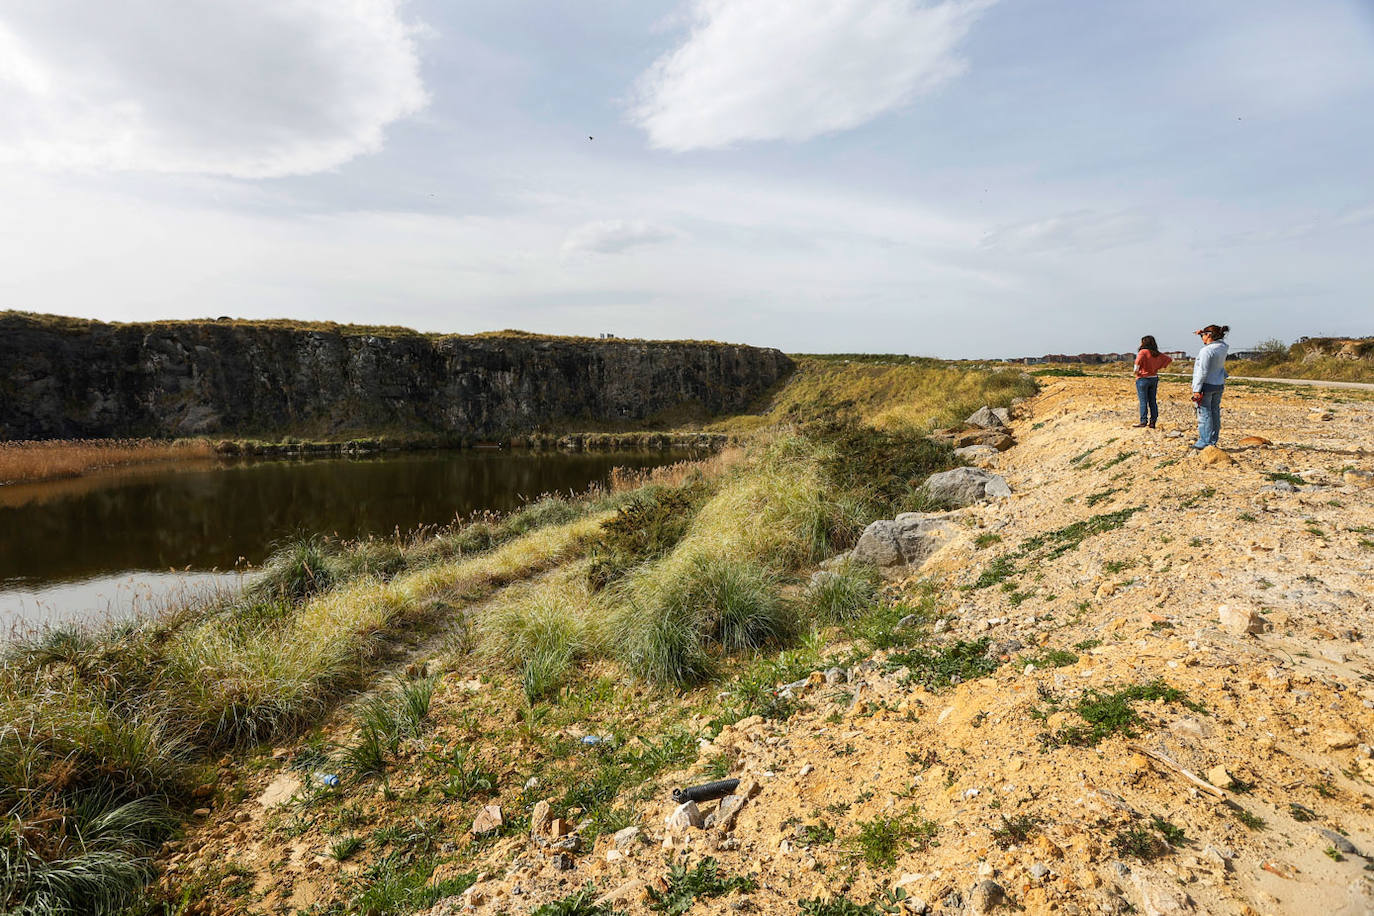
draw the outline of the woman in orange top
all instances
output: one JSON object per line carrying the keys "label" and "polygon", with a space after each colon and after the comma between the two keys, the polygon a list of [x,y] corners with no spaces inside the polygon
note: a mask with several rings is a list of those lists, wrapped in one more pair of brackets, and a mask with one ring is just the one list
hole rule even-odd
{"label": "woman in orange top", "polygon": [[1149,427],[1155,428],[1158,417],[1157,391],[1159,382],[1158,371],[1168,366],[1172,361],[1171,357],[1159,351],[1155,338],[1149,334],[1141,338],[1139,351],[1135,359],[1134,366],[1139,407],[1139,421],[1135,428]]}

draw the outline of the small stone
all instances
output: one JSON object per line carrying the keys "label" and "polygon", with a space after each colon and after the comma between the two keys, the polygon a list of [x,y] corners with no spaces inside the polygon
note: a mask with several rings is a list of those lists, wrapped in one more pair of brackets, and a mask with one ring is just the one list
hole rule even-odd
{"label": "small stone", "polygon": [[208,817],[211,813],[211,808],[202,807],[194,810],[193,813],[193,817],[199,818]]}
{"label": "small stone", "polygon": [[1230,863],[1235,855],[1234,851],[1228,848],[1208,844],[1202,852],[1212,861],[1220,865],[1225,870],[1229,870],[1231,867]]}
{"label": "small stone", "polygon": [[1206,776],[1208,781],[1219,788],[1228,789],[1234,784],[1234,779],[1223,766],[1217,765],[1207,771]]}
{"label": "small stone", "polygon": [[1204,464],[1211,466],[1231,466],[1236,464],[1235,459],[1218,447],[1209,445],[1200,451],[1199,457]]}
{"label": "small stone", "polygon": [[1265,632],[1269,627],[1268,623],[1258,614],[1246,608],[1221,605],[1217,610],[1219,621],[1224,628],[1239,634],[1253,634]]}
{"label": "small stone", "polygon": [[549,822],[548,831],[549,835],[554,838],[559,838],[568,834],[571,829],[570,825],[566,819],[562,818],[554,818]]}
{"label": "small stone", "polygon": [[536,837],[540,837],[546,832],[551,820],[551,808],[549,800],[540,800],[532,809],[530,820],[530,835]]}
{"label": "small stone", "polygon": [[1184,717],[1172,722],[1169,726],[1170,730],[1180,737],[1198,740],[1209,738],[1213,736],[1213,730],[1210,725],[1194,717]]}
{"label": "small stone", "polygon": [[1344,730],[1328,730],[1322,733],[1325,746],[1328,750],[1340,750],[1356,747],[1359,743],[1359,737],[1352,732]]}
{"label": "small stone", "polygon": [[641,829],[637,826],[629,826],[615,833],[613,837],[613,841],[616,849],[623,851],[631,849],[638,844],[641,834]]}
{"label": "small stone", "polygon": [[550,844],[552,849],[574,853],[580,851],[582,844],[581,838],[575,834],[570,834],[556,840]]}
{"label": "small stone", "polygon": [[842,669],[837,667],[832,667],[825,672],[825,678],[827,685],[833,686],[846,683],[848,679],[846,672]]}
{"label": "small stone", "polygon": [[572,858],[566,854],[561,852],[554,855],[551,860],[555,868],[560,871],[566,871],[570,870],[575,866]]}
{"label": "small stone", "polygon": [[740,795],[728,795],[722,799],[716,812],[716,827],[722,832],[728,832],[733,829],[739,813],[746,804],[746,799]]}
{"label": "small stone", "polygon": [[757,780],[747,776],[742,778],[734,793],[746,799],[751,799],[758,795],[761,787]]}
{"label": "small stone", "polygon": [[985,880],[978,883],[970,892],[968,901],[970,910],[973,914],[985,914],[991,912],[1005,901],[1005,891],[997,882],[990,880]]}
{"label": "small stone", "polygon": [[1320,834],[1329,841],[1338,852],[1349,855],[1363,856],[1359,850],[1349,839],[1334,831],[1324,828],[1319,830]]}
{"label": "small stone", "polygon": [[499,829],[504,823],[501,809],[499,805],[487,805],[482,808],[472,823],[471,832],[475,835],[482,835],[491,833]]}
{"label": "small stone", "polygon": [[798,778],[804,778],[814,771],[814,766],[809,763],[805,763],[800,769],[798,773]]}
{"label": "small stone", "polygon": [[665,819],[665,825],[669,830],[684,831],[689,828],[701,829],[704,825],[704,816],[695,802],[690,801],[681,805]]}
{"label": "small stone", "polygon": [[1050,873],[1050,869],[1044,863],[1036,862],[1031,865],[1029,872],[1033,878],[1039,880],[1044,878]]}
{"label": "small stone", "polygon": [[626,858],[625,854],[619,850],[614,848],[606,851],[605,860],[609,863],[620,861]]}
{"label": "small stone", "polygon": [[1374,471],[1363,469],[1348,469],[1343,474],[1343,480],[1345,484],[1359,488],[1367,488],[1374,487]]}
{"label": "small stone", "polygon": [[1152,882],[1137,873],[1131,875],[1140,897],[1140,908],[1144,916],[1176,916],[1196,912],[1196,908],[1190,896],[1182,889]]}

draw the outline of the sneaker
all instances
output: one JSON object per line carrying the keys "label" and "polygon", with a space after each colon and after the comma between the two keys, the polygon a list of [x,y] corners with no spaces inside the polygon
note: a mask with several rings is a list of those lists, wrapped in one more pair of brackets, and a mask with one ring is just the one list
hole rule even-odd
{"label": "sneaker", "polygon": [[1157,428],[1155,423],[1150,423],[1146,425],[1149,427],[1147,428],[1153,429]]}
{"label": "sneaker", "polygon": [[1187,446],[1192,450],[1201,450],[1207,447],[1204,444],[1194,443]]}
{"label": "sneaker", "polygon": [[1143,422],[1135,424],[1133,428],[1144,428],[1148,425],[1147,424]]}

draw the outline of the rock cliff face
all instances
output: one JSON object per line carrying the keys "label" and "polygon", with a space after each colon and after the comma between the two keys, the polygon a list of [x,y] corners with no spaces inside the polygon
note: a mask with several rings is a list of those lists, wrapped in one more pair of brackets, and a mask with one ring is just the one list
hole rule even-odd
{"label": "rock cliff face", "polygon": [[294,434],[319,437],[383,431],[421,432],[480,438],[525,432],[553,425],[634,425],[664,411],[687,408],[714,414],[742,409],[791,370],[792,362],[778,350],[709,343],[500,336],[428,336],[402,330],[219,321],[110,324],[5,312],[0,315],[0,438]]}

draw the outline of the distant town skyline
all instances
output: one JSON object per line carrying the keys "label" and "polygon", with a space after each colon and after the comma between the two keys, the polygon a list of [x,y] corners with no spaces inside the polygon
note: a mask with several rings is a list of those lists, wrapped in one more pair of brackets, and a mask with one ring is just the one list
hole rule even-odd
{"label": "distant town skyline", "polygon": [[433,0],[166,1],[131,5],[55,0],[0,6],[0,308],[123,321],[223,316],[389,324],[460,334],[514,327],[541,333],[728,340],[802,352],[901,352],[957,359],[1128,350],[1146,333],[1166,348],[1196,351],[1195,327],[1228,323],[1232,345],[1248,348],[1268,338],[1374,334],[1374,120],[1374,6],[1360,0],[1072,3],[1061,0],[699,0],[635,4],[446,4]]}

